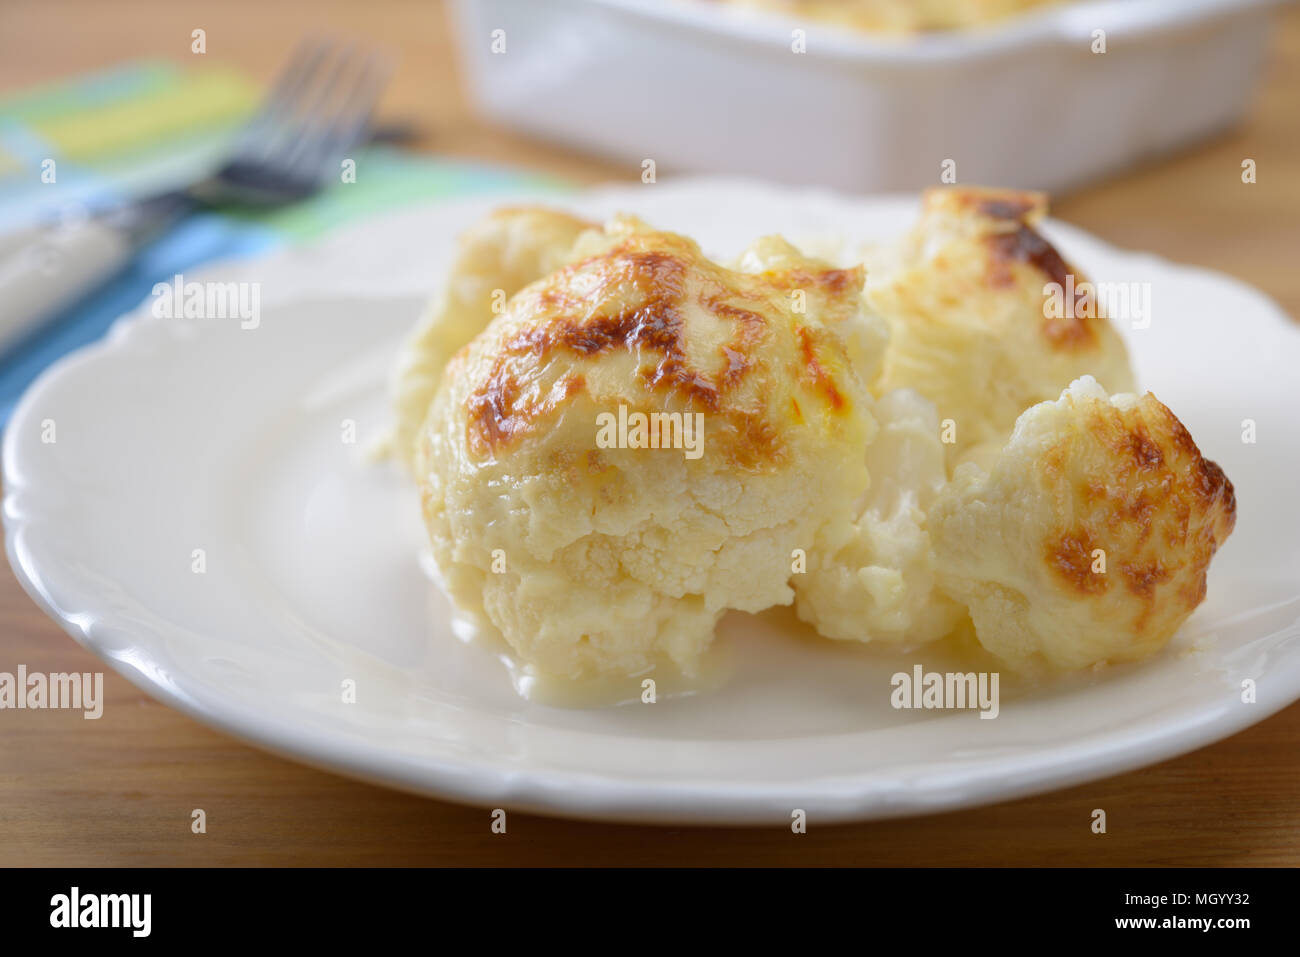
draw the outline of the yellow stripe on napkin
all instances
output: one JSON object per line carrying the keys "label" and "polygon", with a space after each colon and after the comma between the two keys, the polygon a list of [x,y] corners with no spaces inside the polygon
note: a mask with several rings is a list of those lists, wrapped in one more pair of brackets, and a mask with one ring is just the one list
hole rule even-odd
{"label": "yellow stripe on napkin", "polygon": [[140,148],[155,148],[167,139],[178,138],[216,126],[230,124],[251,112],[259,99],[259,86],[238,74],[222,71],[211,71],[184,76],[176,85],[87,112],[80,112],[32,122],[32,128],[53,147],[61,157],[80,162],[92,162],[99,158]]}

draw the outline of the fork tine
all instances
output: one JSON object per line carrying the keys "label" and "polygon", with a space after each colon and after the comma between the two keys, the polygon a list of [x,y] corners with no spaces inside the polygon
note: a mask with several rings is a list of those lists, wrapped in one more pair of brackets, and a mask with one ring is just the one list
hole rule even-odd
{"label": "fork tine", "polygon": [[340,45],[326,39],[300,43],[256,115],[241,128],[227,164],[205,188],[210,196],[219,195],[223,189],[233,190],[239,203],[252,193],[259,203],[274,195],[300,195],[324,184],[330,176],[329,166],[364,137],[369,120],[389,73],[387,61],[375,54],[358,51],[351,43]]}
{"label": "fork tine", "polygon": [[289,134],[282,153],[274,160],[292,168],[302,164],[304,155],[309,153],[315,140],[320,138],[323,122],[321,118],[329,116],[335,96],[335,91],[355,60],[354,47],[350,43],[339,49],[330,51],[323,66],[316,73],[311,86],[302,88],[295,99],[293,114],[283,126]]}
{"label": "fork tine", "polygon": [[237,138],[236,151],[257,154],[265,151],[286,120],[293,114],[295,106],[311,87],[323,61],[330,54],[330,43],[323,39],[310,39],[301,41],[264,99],[257,113],[245,124]]}
{"label": "fork tine", "polygon": [[327,110],[335,88],[355,57],[353,44],[349,43],[336,51],[332,50],[326,66],[321,70],[313,89],[304,89],[297,102],[301,116],[305,118],[316,116]]}
{"label": "fork tine", "polygon": [[283,162],[311,180],[320,180],[329,175],[329,165],[360,139],[381,88],[382,73],[378,58],[372,54],[364,56],[356,55],[350,48],[334,66],[327,89],[320,92],[304,122],[302,131],[283,158]]}
{"label": "fork tine", "polygon": [[331,52],[332,44],[328,39],[318,38],[299,42],[290,60],[267,94],[267,110],[273,112],[278,109],[290,107],[302,90],[308,89],[321,63]]}
{"label": "fork tine", "polygon": [[360,139],[369,123],[371,115],[392,72],[392,65],[390,61],[376,54],[371,54],[367,59],[365,73],[356,88],[354,97],[345,106],[345,110],[337,126],[338,134],[348,147]]}
{"label": "fork tine", "polygon": [[322,134],[316,145],[315,164],[322,168],[354,146],[363,139],[373,111],[391,70],[389,62],[372,52],[365,57],[354,77],[350,88],[345,92],[332,116],[324,126]]}

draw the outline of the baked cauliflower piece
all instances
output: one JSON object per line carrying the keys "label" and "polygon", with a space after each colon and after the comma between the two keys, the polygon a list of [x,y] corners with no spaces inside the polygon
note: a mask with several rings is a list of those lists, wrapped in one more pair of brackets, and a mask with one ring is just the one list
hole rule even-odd
{"label": "baked cauliflower piece", "polygon": [[[486,615],[524,662],[543,674],[573,678],[635,674],[665,661],[690,674],[712,639],[715,623],[727,608],[755,612],[792,601],[792,558],[831,524],[848,522],[867,486],[866,448],[875,431],[871,397],[853,370],[845,343],[815,313],[849,314],[859,307],[862,273],[808,262],[749,273],[727,269],[707,259],[692,240],[620,218],[579,243],[574,261],[514,294],[502,314],[447,364],[416,444],[416,474],[434,555],[448,591],[460,607]],[[795,289],[804,289],[818,310],[795,311]]]}
{"label": "baked cauliflower piece", "polygon": [[1058,400],[1034,405],[1018,419],[1013,434],[989,471],[973,463],[961,465],[928,514],[941,588],[969,609],[980,644],[1015,668],[1025,671],[1078,669],[1101,663],[1139,660],[1159,650],[1204,598],[1208,563],[1235,526],[1234,486],[1215,463],[1204,458],[1179,419],[1151,394],[1109,396],[1093,378],[1085,376],[1070,385]]}
{"label": "baked cauliflower piece", "polygon": [[926,190],[919,222],[900,243],[869,251],[865,292],[868,305],[888,322],[891,336],[883,367],[871,386],[876,395],[901,388],[913,388],[934,403],[941,421],[952,420],[947,462],[952,468],[966,449],[987,442],[1003,443],[1019,415],[1032,404],[1055,398],[1075,378],[1090,373],[1112,392],[1131,392],[1135,386],[1124,344],[1107,320],[1085,307],[1057,319],[1045,305],[1044,285],[1055,282],[1064,289],[1071,274],[1076,288],[1085,280],[1034,227],[1047,211],[1043,194],[969,187],[951,187]]}
{"label": "baked cauliflower piece", "polygon": [[488,325],[494,315],[494,297],[504,306],[504,300],[526,285],[556,270],[567,261],[580,234],[597,226],[565,213],[543,207],[507,207],[496,210],[475,224],[460,238],[459,249],[445,283],[400,354],[390,386],[396,413],[392,442],[397,457],[408,466],[413,464],[415,437],[424,420],[447,361]]}
{"label": "baked cauliflower piece", "polygon": [[865,453],[871,486],[852,521],[829,525],[808,557],[806,573],[795,577],[796,613],[827,638],[916,646],[948,635],[963,618],[963,608],[937,589],[937,567],[928,528],[928,510],[947,481],[938,419],[932,403],[910,390],[899,390],[883,395],[874,406],[878,432]]}

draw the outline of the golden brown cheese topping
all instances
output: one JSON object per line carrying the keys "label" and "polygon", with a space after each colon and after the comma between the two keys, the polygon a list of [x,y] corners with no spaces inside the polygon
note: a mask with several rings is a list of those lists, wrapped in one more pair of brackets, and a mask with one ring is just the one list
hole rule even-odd
{"label": "golden brown cheese topping", "polygon": [[971,447],[1004,440],[1018,416],[1034,403],[1055,399],[1068,384],[1081,375],[1093,375],[1112,393],[1132,391],[1134,382],[1123,341],[1098,306],[1094,286],[1068,262],[1038,229],[1048,204],[1042,193],[963,186],[926,190],[917,224],[897,245],[869,250],[866,300],[889,324],[891,336],[881,372],[871,387],[876,396],[898,388],[914,388],[935,403],[941,419],[955,423],[955,442],[948,446],[951,464]]}
{"label": "golden brown cheese topping", "polygon": [[980,644],[1020,670],[1073,669],[1140,660],[1161,648],[1204,598],[1210,561],[1234,529],[1236,510],[1234,489],[1218,465],[1205,459],[1178,418],[1151,394],[1109,396],[1093,378],[1085,376],[1073,382],[1058,400],[1038,404],[1022,413],[1008,441],[988,467],[971,461],[957,470],[928,515],[943,590],[968,608]]}
{"label": "golden brown cheese topping", "polygon": [[[792,293],[801,289],[807,299],[844,300],[846,308],[857,308],[862,270],[808,268],[752,274],[734,272],[709,261],[691,240],[672,234],[624,226],[625,235],[613,237],[609,249],[572,264],[520,292],[508,305],[503,327],[467,400],[469,449],[480,457],[497,453],[541,425],[579,391],[621,392],[638,408],[706,412],[715,437],[729,444],[728,453],[741,468],[761,468],[783,456],[782,430],[787,422],[804,423],[819,408],[831,414],[848,414],[852,405],[843,380],[851,374],[842,344],[822,323],[797,314]],[[774,401],[790,388],[786,381],[799,387],[778,409]],[[772,367],[778,357],[788,365],[784,370]]]}
{"label": "golden brown cheese topping", "polygon": [[448,360],[488,326],[496,314],[498,296],[509,296],[563,265],[581,234],[598,227],[561,211],[531,206],[512,206],[498,209],[471,226],[459,239],[457,254],[438,294],[401,352],[391,387],[397,414],[392,440],[398,457],[409,466],[413,464],[414,444]]}
{"label": "golden brown cheese topping", "polygon": [[[1162,614],[1193,610],[1204,596],[1206,572],[1213,554],[1234,528],[1236,507],[1233,486],[1218,465],[1204,458],[1184,426],[1170,410],[1149,393],[1123,410],[1108,403],[1089,403],[1081,434],[1065,435],[1043,455],[1046,488],[1056,491],[1069,521],[1050,531],[1043,543],[1044,559],[1062,586],[1091,596],[1112,588],[1121,588],[1137,603],[1133,626],[1140,633],[1157,598],[1169,604]],[[1094,566],[1096,549],[1105,550],[1111,574],[1097,574]],[[1075,506],[1063,507],[1072,497]]]}
{"label": "golden brown cheese topping", "polygon": [[1085,306],[1082,291],[1084,278],[1035,227],[1048,211],[1047,197],[1043,193],[975,187],[929,189],[924,195],[924,217],[962,217],[979,236],[985,248],[984,278],[991,289],[1027,288],[1033,298],[1042,301],[1041,289],[1045,281],[1074,288],[1073,307],[1060,316],[1052,316],[1044,309],[1040,330],[1049,347],[1068,352],[1095,348],[1105,318]]}

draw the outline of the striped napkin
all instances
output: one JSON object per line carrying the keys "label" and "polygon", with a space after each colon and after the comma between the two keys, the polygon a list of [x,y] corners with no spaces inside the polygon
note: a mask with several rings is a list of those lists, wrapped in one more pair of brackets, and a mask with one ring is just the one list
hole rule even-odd
{"label": "striped napkin", "polygon": [[[0,234],[103,203],[144,195],[188,183],[220,164],[232,130],[255,109],[262,91],[241,74],[219,68],[186,70],[168,63],[138,62],[0,100]],[[115,319],[144,300],[156,283],[212,260],[255,254],[310,239],[355,220],[407,204],[500,189],[562,185],[544,177],[518,171],[412,155],[376,145],[358,153],[358,181],[328,189],[308,201],[268,213],[199,214],[146,249],[127,272],[0,353],[0,425],[6,422],[20,394],[47,365],[66,353],[102,336]],[[52,159],[55,182],[42,181]]]}

